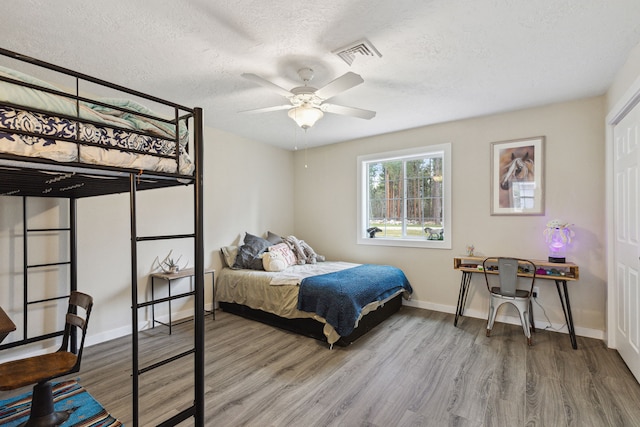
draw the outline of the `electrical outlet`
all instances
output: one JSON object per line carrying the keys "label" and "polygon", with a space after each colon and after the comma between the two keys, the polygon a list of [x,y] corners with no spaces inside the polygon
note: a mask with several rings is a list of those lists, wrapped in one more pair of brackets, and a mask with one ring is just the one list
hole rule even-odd
{"label": "electrical outlet", "polygon": [[535,298],[537,298],[539,293],[539,287],[534,285],[533,290],[532,296]]}

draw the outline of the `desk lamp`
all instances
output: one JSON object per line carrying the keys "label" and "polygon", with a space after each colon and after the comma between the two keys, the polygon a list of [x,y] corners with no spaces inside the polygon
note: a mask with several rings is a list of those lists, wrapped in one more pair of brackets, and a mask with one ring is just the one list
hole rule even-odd
{"label": "desk lamp", "polygon": [[566,263],[566,249],[571,240],[574,234],[570,227],[572,225],[561,220],[555,219],[548,222],[544,231],[545,240],[548,248],[548,261],[555,263]]}

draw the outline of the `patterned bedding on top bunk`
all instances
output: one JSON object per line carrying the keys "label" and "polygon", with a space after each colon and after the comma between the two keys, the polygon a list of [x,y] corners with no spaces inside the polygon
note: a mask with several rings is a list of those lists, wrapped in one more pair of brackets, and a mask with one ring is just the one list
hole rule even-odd
{"label": "patterned bedding on top bunk", "polygon": [[[185,124],[180,122],[179,131],[180,168],[176,172],[175,151],[175,125],[137,115],[136,112],[156,116],[151,110],[131,100],[109,99],[100,99],[100,102],[130,110],[129,112],[85,102],[77,103],[71,99],[11,83],[0,81],[0,101],[24,107],[0,106],[0,127],[15,130],[42,134],[43,138],[0,130],[0,152],[27,157],[38,157],[63,162],[77,162],[129,168],[191,175],[195,167],[185,149],[189,136]],[[0,66],[0,75],[27,83],[55,90],[61,90],[54,86],[19,72]],[[78,148],[78,144],[58,138],[69,138],[102,145],[106,148],[119,148],[137,150],[134,153],[85,145]],[[62,117],[56,114],[79,118],[94,123],[85,123]],[[172,158],[158,157],[150,154],[159,154],[173,156]],[[30,111],[32,109],[46,111],[46,113]],[[153,134],[145,135],[135,131]]]}

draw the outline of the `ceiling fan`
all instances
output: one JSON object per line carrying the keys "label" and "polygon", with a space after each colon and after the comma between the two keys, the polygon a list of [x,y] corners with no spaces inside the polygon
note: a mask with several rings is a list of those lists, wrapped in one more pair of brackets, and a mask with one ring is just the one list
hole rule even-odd
{"label": "ceiling fan", "polygon": [[376,112],[357,108],[325,103],[325,101],[339,94],[364,82],[361,76],[352,72],[348,72],[319,89],[307,85],[314,77],[314,71],[310,68],[300,68],[297,73],[305,85],[287,90],[257,75],[250,73],[245,73],[241,76],[272,90],[288,99],[290,103],[276,106],[243,111],[249,113],[267,112],[281,110],[289,110],[288,115],[302,128],[306,130],[312,126],[323,116],[325,112],[367,119],[375,118]]}

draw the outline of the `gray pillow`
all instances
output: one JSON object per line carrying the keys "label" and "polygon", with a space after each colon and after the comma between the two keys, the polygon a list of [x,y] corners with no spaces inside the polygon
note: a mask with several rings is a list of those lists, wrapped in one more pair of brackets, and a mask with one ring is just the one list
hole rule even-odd
{"label": "gray pillow", "polygon": [[240,268],[258,270],[264,270],[262,260],[260,256],[268,247],[272,245],[269,241],[260,237],[246,233],[244,239],[244,244],[238,248],[238,252],[234,263],[233,268]]}
{"label": "gray pillow", "polygon": [[278,244],[283,242],[283,240],[280,236],[269,231],[267,233],[266,241],[267,240],[273,245]]}

